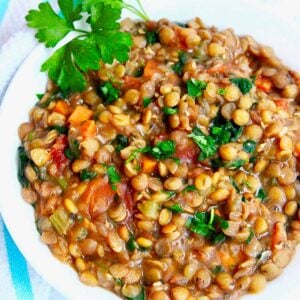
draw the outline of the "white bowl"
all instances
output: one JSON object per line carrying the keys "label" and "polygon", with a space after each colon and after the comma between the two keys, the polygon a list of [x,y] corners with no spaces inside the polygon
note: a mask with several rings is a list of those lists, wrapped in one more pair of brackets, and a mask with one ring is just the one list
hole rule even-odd
{"label": "white bowl", "polygon": [[[0,135],[2,140],[0,150],[0,205],[2,216],[15,242],[23,254],[36,271],[54,287],[66,296],[72,299],[90,299],[113,300],[119,298],[104,289],[88,287],[80,282],[76,273],[70,266],[63,264],[54,258],[46,246],[41,243],[35,226],[33,210],[31,206],[25,203],[20,196],[20,186],[17,180],[16,152],[19,142],[17,132],[19,124],[28,120],[28,112],[36,102],[35,93],[43,93],[46,83],[46,75],[39,72],[41,63],[49,56],[49,52],[45,50],[43,46],[39,46],[32,52],[19,69],[10,85],[3,102],[0,113]],[[279,57],[292,68],[300,70],[300,31],[277,17],[242,1],[228,0],[219,1],[215,0],[168,0],[145,0],[145,8],[154,19],[165,17],[175,20],[187,20],[197,16],[201,17],[206,24],[215,25],[221,28],[234,28],[237,34],[251,34],[261,43],[272,46]],[[300,270],[295,266],[300,265],[300,253],[297,253],[282,275],[267,285],[265,291],[257,295],[244,297],[251,299],[297,299],[300,292],[298,276]]]}

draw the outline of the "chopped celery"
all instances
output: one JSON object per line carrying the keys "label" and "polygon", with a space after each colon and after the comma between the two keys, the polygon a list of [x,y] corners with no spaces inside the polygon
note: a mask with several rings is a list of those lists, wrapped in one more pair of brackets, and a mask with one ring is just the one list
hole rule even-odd
{"label": "chopped celery", "polygon": [[67,231],[71,226],[73,223],[72,219],[69,216],[67,212],[63,209],[57,209],[49,218],[52,225],[58,233],[62,235],[66,235]]}

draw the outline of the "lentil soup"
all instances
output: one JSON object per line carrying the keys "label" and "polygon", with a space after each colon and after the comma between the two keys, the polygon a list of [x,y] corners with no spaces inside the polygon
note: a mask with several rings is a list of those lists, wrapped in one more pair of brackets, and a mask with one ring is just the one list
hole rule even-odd
{"label": "lentil soup", "polygon": [[300,239],[299,181],[300,129],[299,93],[300,75],[282,64],[270,48],[260,45],[250,36],[237,37],[232,30],[219,31],[214,27],[207,27],[197,18],[185,24],[174,23],[166,19],[137,23],[125,18],[121,23],[122,30],[131,34],[134,42],[127,63],[101,64],[98,72],[91,71],[86,74],[88,87],[83,93],[64,93],[50,80],[46,92],[29,114],[30,120],[19,127],[19,134],[22,144],[18,149],[19,173],[23,199],[34,206],[37,228],[41,235],[41,239],[58,259],[69,264],[77,271],[82,282],[92,286],[101,286],[114,292],[125,299],[176,300],[235,299],[247,293],[260,292],[268,282],[279,276],[290,261]]}

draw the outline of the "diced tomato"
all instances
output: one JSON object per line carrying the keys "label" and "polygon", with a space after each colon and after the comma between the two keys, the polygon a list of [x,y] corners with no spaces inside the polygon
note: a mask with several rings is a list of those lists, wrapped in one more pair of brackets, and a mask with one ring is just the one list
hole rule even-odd
{"label": "diced tomato", "polygon": [[277,107],[279,107],[283,109],[283,110],[287,110],[289,106],[288,104],[289,104],[288,100],[287,99],[283,99],[279,98],[281,99],[275,99],[275,101],[274,101]]}
{"label": "diced tomato", "polygon": [[166,133],[161,133],[163,134],[159,134],[159,135],[155,137],[155,142],[158,142],[167,140],[167,139],[169,135]]}
{"label": "diced tomato", "polygon": [[53,145],[51,150],[50,153],[52,157],[53,162],[55,163],[59,171],[63,170],[66,165],[68,161],[67,157],[65,156],[64,151],[66,148],[68,143],[67,140],[67,136],[65,135],[60,135],[56,140],[55,144]]}
{"label": "diced tomato", "polygon": [[122,88],[123,90],[134,89],[139,89],[142,83],[142,79],[141,77],[125,76],[124,79],[124,85],[123,83]]}
{"label": "diced tomato", "polygon": [[190,142],[186,145],[182,146],[178,146],[176,147],[176,151],[174,156],[178,158],[183,162],[192,163],[196,163],[199,155],[200,151],[197,146],[192,142]]}
{"label": "diced tomato", "polygon": [[78,203],[78,207],[81,212],[86,216],[90,217],[95,218],[99,215],[107,210],[112,202],[116,193],[116,192],[112,190],[107,177],[102,178],[98,178],[90,181],[86,190],[81,197]]}
{"label": "diced tomato", "polygon": [[265,77],[261,77],[257,78],[255,83],[257,88],[262,90],[263,91],[267,93],[271,92],[272,88],[272,81],[269,79]]}
{"label": "diced tomato", "polygon": [[295,145],[295,155],[298,157],[300,157],[300,142],[297,142]]}
{"label": "diced tomato", "polygon": [[144,70],[144,74],[143,76],[148,79],[150,79],[152,78],[154,74],[161,74],[162,72],[158,67],[159,63],[157,61],[153,60],[148,60],[146,64]]}

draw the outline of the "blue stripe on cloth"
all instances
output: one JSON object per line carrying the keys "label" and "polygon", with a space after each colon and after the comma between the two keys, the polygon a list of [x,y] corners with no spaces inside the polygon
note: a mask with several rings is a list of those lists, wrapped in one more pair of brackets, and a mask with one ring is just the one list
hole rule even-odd
{"label": "blue stripe on cloth", "polygon": [[9,1],[10,0],[0,0],[0,21],[1,21],[6,11]]}
{"label": "blue stripe on cloth", "polygon": [[30,300],[34,299],[32,291],[32,288],[30,280],[26,262],[23,256],[18,249],[11,237],[4,223],[4,236],[7,250],[7,254],[8,258],[12,281],[15,289],[16,296],[18,300]]}

